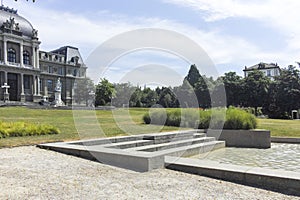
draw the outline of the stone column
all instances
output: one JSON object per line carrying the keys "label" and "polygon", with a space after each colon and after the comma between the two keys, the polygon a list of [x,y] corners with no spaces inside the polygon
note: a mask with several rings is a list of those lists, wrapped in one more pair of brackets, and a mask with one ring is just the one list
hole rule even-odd
{"label": "stone column", "polygon": [[4,64],[5,64],[9,63],[7,61],[7,41],[5,38],[4,40],[3,43],[4,41],[4,46],[3,50],[4,54]]}
{"label": "stone column", "polygon": [[24,52],[23,47],[23,42],[21,42],[20,45],[20,66],[23,67],[24,67],[23,56],[23,50]]}
{"label": "stone column", "polygon": [[25,102],[26,100],[24,89],[24,74],[22,73],[20,74],[21,78],[21,102]]}
{"label": "stone column", "polygon": [[6,71],[4,71],[4,83],[8,83],[8,72]]}
{"label": "stone column", "polygon": [[47,83],[47,78],[44,78],[44,96],[46,96],[47,98],[48,94]]}
{"label": "stone column", "polygon": [[36,68],[39,68],[39,48],[37,45],[36,50]]}
{"label": "stone column", "polygon": [[37,95],[40,96],[40,78],[41,77],[37,76]]}
{"label": "stone column", "polygon": [[35,69],[36,67],[36,53],[34,45],[32,48],[32,56],[33,54],[32,59],[32,64]]}
{"label": "stone column", "polygon": [[36,89],[37,84],[36,81],[36,76],[35,75],[31,76],[33,77],[33,93],[34,97],[37,93],[36,94],[37,88]]}
{"label": "stone column", "polygon": [[42,99],[41,100],[40,89],[40,78],[39,76],[35,76],[34,74],[33,78],[34,76],[34,90],[33,101],[37,103],[41,101]]}

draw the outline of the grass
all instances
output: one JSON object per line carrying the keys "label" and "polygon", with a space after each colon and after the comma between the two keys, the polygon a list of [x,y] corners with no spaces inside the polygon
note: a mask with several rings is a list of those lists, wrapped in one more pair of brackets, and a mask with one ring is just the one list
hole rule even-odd
{"label": "grass", "polygon": [[287,120],[269,119],[258,119],[258,129],[266,129],[271,131],[271,135],[273,136],[284,137],[300,137],[300,120]]}
{"label": "grass", "polygon": [[[22,107],[6,107],[0,108],[0,121],[7,122],[20,122],[48,124],[56,127],[60,130],[60,134],[53,135],[31,136],[7,138],[0,139],[0,147],[9,147],[25,145],[30,145],[49,142],[64,141],[68,141],[100,137],[107,137],[131,134],[138,134],[154,132],[178,130],[178,127],[162,127],[162,129],[156,126],[144,125],[142,119],[143,116],[149,109],[130,109],[130,115],[127,110],[107,111],[78,111],[74,112],[75,116],[80,116],[75,118],[77,126],[75,127],[74,119],[72,110],[50,110],[30,109]],[[99,132],[101,127],[102,132]]]}
{"label": "grass", "polygon": [[[114,111],[97,111],[95,112],[79,111],[74,112],[76,116],[80,116],[79,120],[75,117],[78,126],[76,128],[74,122],[73,113],[71,110],[41,110],[29,109],[22,107],[7,107],[5,108],[0,108],[0,121],[7,122],[13,122],[20,121],[34,123],[48,124],[57,127],[61,132],[60,134],[36,136],[20,137],[6,138],[0,139],[0,147],[10,147],[24,145],[28,145],[58,141],[68,141],[99,137],[127,135],[125,133],[136,134],[164,131],[178,130],[178,127],[160,127],[143,124],[143,115],[149,111],[145,108],[135,109],[129,109],[130,115],[128,114],[128,110],[121,109]],[[300,137],[300,121],[277,120],[265,119],[258,119],[258,128],[271,130],[272,136]],[[103,131],[99,133],[99,127],[97,123],[98,121]],[[96,120],[93,120],[93,115],[96,115]],[[77,128],[79,131],[79,135],[77,130]]]}

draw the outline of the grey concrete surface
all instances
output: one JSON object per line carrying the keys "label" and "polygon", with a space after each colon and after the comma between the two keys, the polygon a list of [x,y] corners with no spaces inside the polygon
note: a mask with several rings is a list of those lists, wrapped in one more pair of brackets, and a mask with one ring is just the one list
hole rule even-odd
{"label": "grey concrete surface", "polygon": [[199,175],[230,181],[252,186],[258,187],[287,194],[291,195],[300,196],[300,173],[284,171],[280,170],[273,170],[255,167],[244,166],[225,164],[221,164],[217,162],[197,159],[173,157],[165,156],[165,164],[166,168]]}
{"label": "grey concrete surface", "polygon": [[270,148],[271,146],[271,142],[270,131],[264,130],[221,130],[221,134],[220,135],[220,130],[213,130],[209,129],[206,134],[210,137],[215,137],[222,141],[226,141],[226,147],[236,147],[257,148]]}

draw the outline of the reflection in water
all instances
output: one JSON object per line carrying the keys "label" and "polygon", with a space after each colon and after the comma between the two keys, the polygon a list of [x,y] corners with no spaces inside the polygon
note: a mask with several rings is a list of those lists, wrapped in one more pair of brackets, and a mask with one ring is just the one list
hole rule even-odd
{"label": "reflection in water", "polygon": [[249,166],[266,168],[273,169],[278,169],[290,171],[300,172],[300,144],[272,143],[272,148],[268,149],[241,148],[229,148],[229,147],[217,150],[204,154],[193,156],[193,158],[204,159],[214,161],[225,164],[229,164]]}

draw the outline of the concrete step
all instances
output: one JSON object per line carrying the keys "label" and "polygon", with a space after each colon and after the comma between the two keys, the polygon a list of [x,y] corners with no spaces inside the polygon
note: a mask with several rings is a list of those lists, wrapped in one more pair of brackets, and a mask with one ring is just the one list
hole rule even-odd
{"label": "concrete step", "polygon": [[195,133],[194,136],[194,138],[199,138],[206,137],[206,134],[204,133]]}
{"label": "concrete step", "polygon": [[[154,140],[155,142],[155,144],[159,144],[169,142],[181,140],[187,139],[191,139],[194,138],[194,134],[197,134],[198,132],[198,130],[187,130],[189,131],[184,131],[170,132],[155,134],[146,135],[142,138],[148,140]],[[200,136],[199,134],[198,136]]]}
{"label": "concrete step", "polygon": [[157,144],[156,143],[151,145],[136,147],[128,149],[128,150],[152,152],[168,149],[174,148],[191,145],[195,144],[208,142],[215,141],[215,138],[211,137],[205,137],[201,138],[196,138],[181,140],[170,142],[163,143]]}
{"label": "concrete step", "polygon": [[106,138],[95,139],[83,140],[78,142],[74,142],[71,144],[78,145],[91,146],[98,145],[102,145],[114,143],[118,143],[122,142],[133,141],[142,140],[142,136],[118,136],[120,137]]}
{"label": "concrete step", "polygon": [[187,146],[180,147],[168,149],[160,151],[158,152],[162,153],[167,156],[187,157],[192,156],[199,154],[208,152],[214,150],[222,148],[226,147],[225,146],[225,141],[212,141],[210,142],[200,143]]}
{"label": "concrete step", "polygon": [[152,140],[135,140],[133,141],[128,141],[113,143],[103,145],[99,145],[102,147],[111,148],[124,149],[136,147],[145,146],[154,144],[154,141]]}

